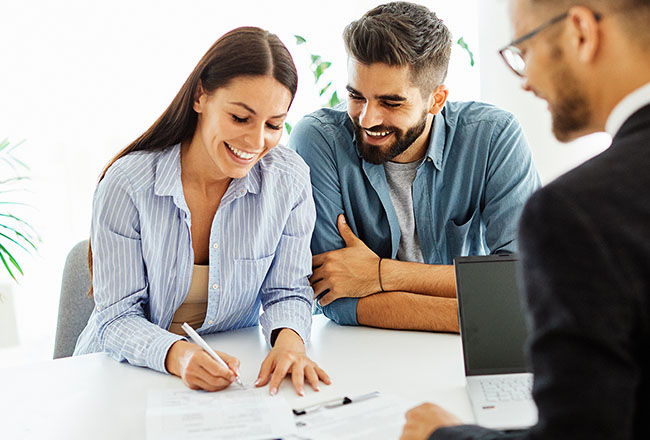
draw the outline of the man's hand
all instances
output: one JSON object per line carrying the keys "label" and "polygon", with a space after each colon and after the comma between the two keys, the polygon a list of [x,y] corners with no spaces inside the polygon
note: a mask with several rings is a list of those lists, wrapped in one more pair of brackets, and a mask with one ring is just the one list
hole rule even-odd
{"label": "man's hand", "polygon": [[378,274],[379,257],[360,240],[354,234],[346,223],[344,215],[340,214],[338,218],[338,225],[339,233],[346,243],[346,247],[313,256],[313,272],[310,282],[314,291],[314,298],[318,297],[329,289],[328,293],[318,300],[321,306],[325,306],[337,299],[344,297],[364,297],[381,291]]}
{"label": "man's hand", "polygon": [[462,424],[461,420],[452,414],[437,405],[430,403],[426,403],[414,408],[413,408],[406,413],[406,420],[400,440],[425,440],[436,430],[441,427],[458,425]]}

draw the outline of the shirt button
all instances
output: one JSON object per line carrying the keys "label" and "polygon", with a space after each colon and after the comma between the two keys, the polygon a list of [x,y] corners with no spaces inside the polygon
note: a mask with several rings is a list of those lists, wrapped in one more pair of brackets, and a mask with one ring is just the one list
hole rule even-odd
{"label": "shirt button", "polygon": [[213,243],[212,247],[215,249],[217,249],[219,247],[218,243]]}
{"label": "shirt button", "polygon": [[215,290],[219,289],[218,288],[218,283],[217,285],[216,283],[212,285],[212,288]]}
{"label": "shirt button", "polygon": [[96,310],[98,311],[102,311],[101,310],[100,306],[97,306]]}
{"label": "shirt button", "polygon": [[428,162],[431,162],[432,160],[429,156],[427,159]]}
{"label": "shirt button", "polygon": [[212,325],[213,324],[213,320],[209,320],[208,323],[208,324]]}

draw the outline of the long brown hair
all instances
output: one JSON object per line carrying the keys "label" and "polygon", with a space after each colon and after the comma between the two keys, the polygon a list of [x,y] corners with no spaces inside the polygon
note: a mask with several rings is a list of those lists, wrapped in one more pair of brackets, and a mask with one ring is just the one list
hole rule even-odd
{"label": "long brown hair", "polygon": [[[193,108],[194,98],[199,85],[208,95],[237,77],[244,76],[261,76],[270,75],[289,90],[293,101],[297,88],[297,71],[289,51],[276,35],[256,27],[241,27],[230,31],[218,39],[209,49],[198,63],[168,107],[149,129],[111,159],[100,175],[99,181],[102,180],[110,166],[123,156],[136,151],[158,151],[168,149],[181,142],[191,140],[196,128],[198,117]],[[92,278],[93,268],[92,248],[89,240],[88,259],[91,281],[89,296],[93,294]]]}

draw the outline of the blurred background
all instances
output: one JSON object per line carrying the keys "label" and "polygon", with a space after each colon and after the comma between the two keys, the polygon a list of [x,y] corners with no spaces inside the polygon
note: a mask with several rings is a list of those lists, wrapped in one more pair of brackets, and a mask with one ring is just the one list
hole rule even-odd
{"label": "blurred background", "polygon": [[[24,204],[8,209],[31,224],[40,238],[37,252],[14,251],[24,273],[16,283],[0,264],[0,367],[51,359],[63,265],[68,251],[79,241],[88,237],[92,198],[97,178],[107,161],[150,126],[169,103],[202,55],[219,36],[237,26],[254,25],[276,32],[291,51],[300,74],[299,89],[287,121],[293,126],[302,116],[326,104],[334,91],[344,100],[346,80],[346,58],[341,36],[344,26],[381,2],[368,0],[316,2],[244,0],[225,2],[201,0],[175,1],[114,0],[110,2],[25,0],[0,3],[0,141],[6,138],[15,146],[12,154],[30,168],[17,170],[32,177],[29,181],[20,181],[19,191],[0,193],[0,202],[8,200]],[[567,145],[557,143],[550,134],[550,120],[545,103],[522,91],[518,80],[501,61],[496,51],[512,39],[506,0],[461,0],[453,1],[421,1],[447,23],[456,40],[463,37],[476,61],[471,67],[469,52],[455,43],[448,79],[451,100],[485,100],[513,112],[522,123],[544,184],[606,148],[612,140],[605,134],[592,135]],[[318,55],[332,65],[315,84],[310,55]],[[14,171],[0,165],[0,183]],[[329,80],[333,83],[322,97],[318,93]],[[303,36],[307,43],[298,45],[294,35]]]}

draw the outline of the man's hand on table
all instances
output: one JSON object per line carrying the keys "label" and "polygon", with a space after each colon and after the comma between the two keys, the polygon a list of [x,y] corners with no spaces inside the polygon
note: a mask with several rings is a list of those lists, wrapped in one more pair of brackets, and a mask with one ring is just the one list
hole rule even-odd
{"label": "man's hand on table", "polygon": [[449,412],[437,405],[430,403],[425,403],[409,410],[406,414],[406,420],[400,440],[426,440],[433,432],[439,428],[449,426],[453,426],[462,424],[461,420]]}

